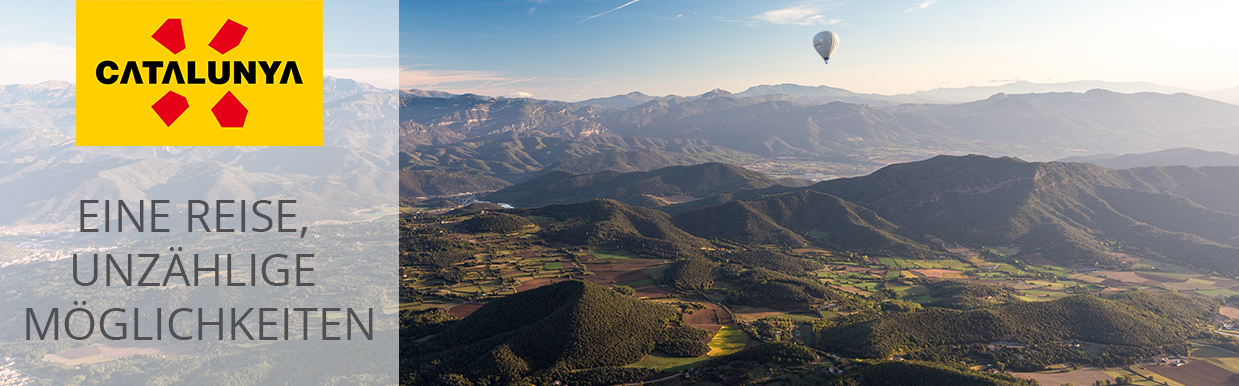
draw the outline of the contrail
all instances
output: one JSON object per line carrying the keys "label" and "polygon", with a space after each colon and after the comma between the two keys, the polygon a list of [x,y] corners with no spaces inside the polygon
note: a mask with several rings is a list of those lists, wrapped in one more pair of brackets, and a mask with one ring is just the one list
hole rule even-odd
{"label": "contrail", "polygon": [[610,13],[628,6],[641,0],[631,0],[631,1],[610,10],[591,16],[582,20],[578,22],[578,24],[591,19]]}

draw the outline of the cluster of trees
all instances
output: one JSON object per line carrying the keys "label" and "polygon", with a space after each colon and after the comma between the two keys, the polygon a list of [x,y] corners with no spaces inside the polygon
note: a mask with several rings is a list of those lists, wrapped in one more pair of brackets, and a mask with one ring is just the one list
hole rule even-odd
{"label": "cluster of trees", "polygon": [[974,283],[954,280],[942,280],[925,283],[929,291],[926,295],[939,299],[929,304],[932,306],[965,310],[979,308],[991,305],[1019,301],[1018,292],[1012,288],[1000,285]]}
{"label": "cluster of trees", "polygon": [[418,226],[408,219],[403,219],[401,224],[400,237],[400,262],[402,266],[417,265],[432,265],[439,268],[445,268],[472,259],[474,254],[479,252],[479,246],[451,237],[451,233],[440,228],[428,226]]}
{"label": "cluster of trees", "polygon": [[727,357],[728,360],[735,360],[752,361],[765,364],[799,365],[817,361],[821,356],[814,350],[803,345],[789,341],[763,343],[738,352]]}
{"label": "cluster of trees", "polygon": [[1005,374],[993,374],[953,367],[947,364],[915,361],[881,361],[873,363],[860,362],[848,370],[843,377],[834,380],[828,385],[837,386],[886,385],[923,386],[951,385],[956,386],[1035,386],[1039,384],[1034,380],[1019,378]]}
{"label": "cluster of trees", "polygon": [[802,310],[816,304],[831,302],[844,307],[855,307],[862,302],[851,295],[826,287],[812,278],[794,276],[762,268],[753,268],[747,269],[729,264],[719,269],[720,276],[733,284],[732,289],[728,291],[727,301],[731,303],[788,310]]}
{"label": "cluster of trees", "polygon": [[537,385],[548,385],[559,384],[575,386],[605,386],[629,383],[636,383],[658,372],[650,368],[609,366],[573,371],[566,371],[558,369],[553,369],[540,376],[530,378],[530,383]]}
{"label": "cluster of trees", "polygon": [[713,284],[713,269],[719,265],[713,262],[701,259],[687,259],[673,263],[663,274],[662,281],[666,284],[674,288],[681,290],[701,290],[710,288]]}
{"label": "cluster of trees", "polygon": [[[544,371],[571,371],[623,365],[639,361],[663,341],[703,339],[708,332],[688,326],[666,327],[680,315],[675,307],[636,300],[592,283],[570,280],[511,295],[491,301],[466,318],[453,322],[441,331],[404,351],[402,369],[408,384],[442,382],[443,377],[458,377],[475,385],[495,385],[521,382],[531,375]],[[604,378],[627,376],[624,370],[619,373],[602,371],[593,376]]]}
{"label": "cluster of trees", "polygon": [[720,251],[710,254],[711,258],[719,261],[740,263],[748,266],[759,267],[792,275],[802,275],[809,271],[815,271],[824,267],[821,263],[811,260],[790,256],[786,254],[762,248],[749,248],[749,249],[726,251]]}
{"label": "cluster of trees", "polygon": [[1077,295],[1048,302],[1018,302],[965,311],[931,308],[921,312],[895,314],[848,324],[823,327],[816,341],[822,349],[868,358],[884,358],[898,351],[910,352],[938,346],[954,346],[1001,341],[1012,341],[1028,344],[1052,343],[1072,339],[1114,345],[1112,351],[1102,356],[1104,363],[1121,364],[1155,353],[1173,351],[1189,338],[1201,336],[1203,324],[1217,306],[1209,299],[1142,292],[1130,292],[1104,297]]}
{"label": "cluster of trees", "polygon": [[430,308],[422,310],[401,310],[399,321],[401,326],[400,337],[403,343],[409,343],[428,336],[440,333],[450,326],[457,319],[449,315],[444,309],[438,308]]}
{"label": "cluster of trees", "polygon": [[674,339],[657,343],[656,349],[674,357],[680,357],[684,358],[697,357],[704,355],[710,351],[709,346],[701,341],[686,339]]}
{"label": "cluster of trees", "polygon": [[543,230],[543,237],[579,245],[599,246],[645,256],[652,256],[670,259],[699,258],[703,256],[702,248],[710,244],[706,241],[693,236],[674,226],[667,214],[656,210],[627,205],[614,200],[600,199],[575,204],[553,205],[526,211],[522,214],[553,217],[563,222]]}
{"label": "cluster of trees", "polygon": [[661,340],[703,340],[710,336],[710,331],[687,325],[680,325],[678,326],[670,327],[661,332]]}
{"label": "cluster of trees", "polygon": [[772,340],[777,341],[792,339],[792,331],[797,327],[797,323],[786,317],[780,316],[772,316],[749,322],[743,322],[738,325],[740,329],[755,339],[764,340]]}
{"label": "cluster of trees", "polygon": [[488,232],[505,234],[517,232],[528,227],[534,226],[533,222],[523,217],[510,214],[491,211],[483,213],[462,221],[457,229],[465,232],[474,233]]}

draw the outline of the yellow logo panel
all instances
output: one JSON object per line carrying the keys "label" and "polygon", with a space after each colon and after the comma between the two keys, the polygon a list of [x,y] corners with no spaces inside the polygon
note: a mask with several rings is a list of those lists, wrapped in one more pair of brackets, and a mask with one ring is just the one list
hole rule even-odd
{"label": "yellow logo panel", "polygon": [[84,1],[77,1],[77,146],[322,146],[322,1]]}

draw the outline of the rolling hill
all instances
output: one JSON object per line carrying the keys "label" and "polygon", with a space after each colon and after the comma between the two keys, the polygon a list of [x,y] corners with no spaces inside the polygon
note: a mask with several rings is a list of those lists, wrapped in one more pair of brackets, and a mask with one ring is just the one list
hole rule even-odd
{"label": "rolling hill", "polygon": [[868,209],[827,194],[809,190],[799,190],[749,200],[732,202],[676,215],[674,219],[677,226],[699,237],[725,239],[745,244],[781,244],[799,247],[810,243],[840,250],[859,251],[889,255],[928,258],[943,253],[901,234],[905,231]]}
{"label": "rolling hill", "polygon": [[[1116,171],[1088,164],[1070,163],[1032,163],[1010,158],[993,158],[973,155],[961,157],[941,156],[924,161],[889,166],[867,176],[827,181],[808,187],[867,207],[893,223],[950,241],[971,245],[1015,245],[1066,265],[1119,264],[1111,254],[1115,242],[1136,252],[1220,272],[1238,272],[1234,261],[1239,258],[1235,235],[1239,237],[1239,216],[1201,206],[1178,192],[1195,192],[1187,186],[1207,186],[1209,182],[1178,183],[1201,179],[1202,170],[1187,168],[1159,168]],[[1214,199],[1226,192],[1199,195]]]}
{"label": "rolling hill", "polygon": [[543,231],[549,239],[560,240],[575,244],[612,248],[636,254],[673,259],[701,257],[708,242],[677,228],[672,224],[670,215],[656,210],[626,205],[615,200],[599,199],[580,203],[554,205],[525,210],[524,214],[552,217],[561,222]]}
{"label": "rolling hill", "polygon": [[1109,154],[1101,154],[1090,156],[1082,156],[1070,157],[1058,160],[1060,162],[1084,162],[1115,169],[1125,169],[1154,166],[1188,166],[1193,167],[1216,166],[1239,166],[1239,154],[1209,151],[1193,148],[1176,148],[1145,153],[1130,153],[1121,155]]}
{"label": "rolling hill", "polygon": [[454,323],[441,333],[426,339],[415,347],[416,353],[413,358],[405,358],[404,367],[414,384],[429,383],[449,374],[457,374],[473,380],[483,380],[496,384],[509,384],[534,373],[549,370],[571,370],[624,365],[638,361],[651,351],[655,344],[665,339],[663,332],[667,324],[675,318],[677,310],[669,306],[636,300],[589,282],[579,281],[564,281],[491,301],[466,318]]}
{"label": "rolling hill", "polygon": [[817,341],[820,349],[867,358],[886,358],[900,349],[911,351],[938,346],[947,346],[1008,341],[1030,344],[1057,342],[1071,339],[1104,344],[1133,347],[1157,347],[1183,343],[1195,334],[1195,326],[1208,320],[1217,308],[1216,304],[1201,298],[1188,298],[1173,294],[1154,294],[1146,292],[1131,292],[1105,298],[1087,295],[1078,295],[1047,302],[1018,302],[967,311],[933,308],[919,312],[896,314],[877,319],[823,330]]}
{"label": "rolling hill", "polygon": [[646,172],[621,173],[610,171],[579,175],[563,171],[554,171],[520,184],[514,185],[484,196],[489,201],[506,203],[520,207],[534,207],[552,204],[580,202],[598,198],[614,199],[633,204],[639,204],[639,196],[662,197],[680,196],[697,197],[746,189],[758,189],[778,185],[775,181],[761,174],[731,165],[719,163],[706,163],[692,166],[673,166]]}

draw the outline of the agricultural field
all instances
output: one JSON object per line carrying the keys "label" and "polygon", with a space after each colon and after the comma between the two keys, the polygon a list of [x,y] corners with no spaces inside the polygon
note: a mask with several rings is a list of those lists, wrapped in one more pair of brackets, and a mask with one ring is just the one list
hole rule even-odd
{"label": "agricultural field", "polygon": [[1093,385],[1095,381],[1110,382],[1114,381],[1115,377],[1100,369],[1088,367],[1090,368],[1081,368],[1073,371],[1069,368],[1062,368],[1039,372],[1015,372],[1011,374],[1018,377],[1037,380],[1041,385],[1061,385],[1069,383],[1082,386],[1089,385]]}
{"label": "agricultural field", "polygon": [[197,354],[193,345],[183,344],[169,344],[132,341],[126,342],[114,342],[73,348],[52,354],[47,354],[42,358],[46,361],[59,363],[68,366],[75,366],[106,361],[133,355],[193,355]]}
{"label": "agricultural field", "polygon": [[[418,294],[415,300],[402,299],[401,309],[444,308],[452,317],[464,318],[483,306],[489,299],[526,291],[565,280],[584,280],[607,287],[622,286],[632,287],[635,298],[675,305],[696,304],[697,309],[684,309],[682,323],[709,331],[709,354],[694,358],[675,358],[656,351],[630,366],[675,371],[689,369],[752,345],[751,338],[735,324],[771,317],[787,318],[804,329],[820,320],[841,316],[838,312],[823,309],[793,312],[767,307],[720,304],[736,284],[717,275],[711,289],[682,292],[660,284],[672,261],[624,252],[543,240],[537,232],[552,219],[529,217],[535,225],[511,234],[445,232],[443,237],[460,245],[485,245],[485,249],[472,249],[468,257],[447,267],[410,265],[402,267],[401,280],[406,289]],[[938,305],[943,300],[930,295],[929,284],[942,280],[1001,285],[1015,290],[1015,297],[1025,301],[1050,301],[1083,291],[1098,293],[1132,290],[1168,291],[1222,297],[1239,294],[1239,283],[1233,279],[1203,275],[1181,267],[1125,255],[1139,270],[1074,269],[1055,265],[1039,254],[1022,254],[1016,249],[994,246],[981,253],[957,246],[957,259],[919,260],[893,256],[866,256],[811,247],[784,250],[791,256],[822,263],[822,267],[807,274],[828,287],[866,297],[906,299],[924,305]],[[1073,371],[1055,370],[1017,375],[1051,385],[1070,383],[1086,385],[1123,376],[1135,377],[1135,384],[1233,384],[1239,371],[1239,356],[1199,348],[1194,354],[1199,358],[1182,367],[1140,366],[1105,369],[1089,368]],[[442,221],[432,225],[446,230],[457,226],[462,221]],[[1239,316],[1239,312],[1229,306],[1221,311]],[[1090,355],[1100,355],[1100,346],[1093,349]],[[442,274],[446,271],[458,272],[452,277]]]}

